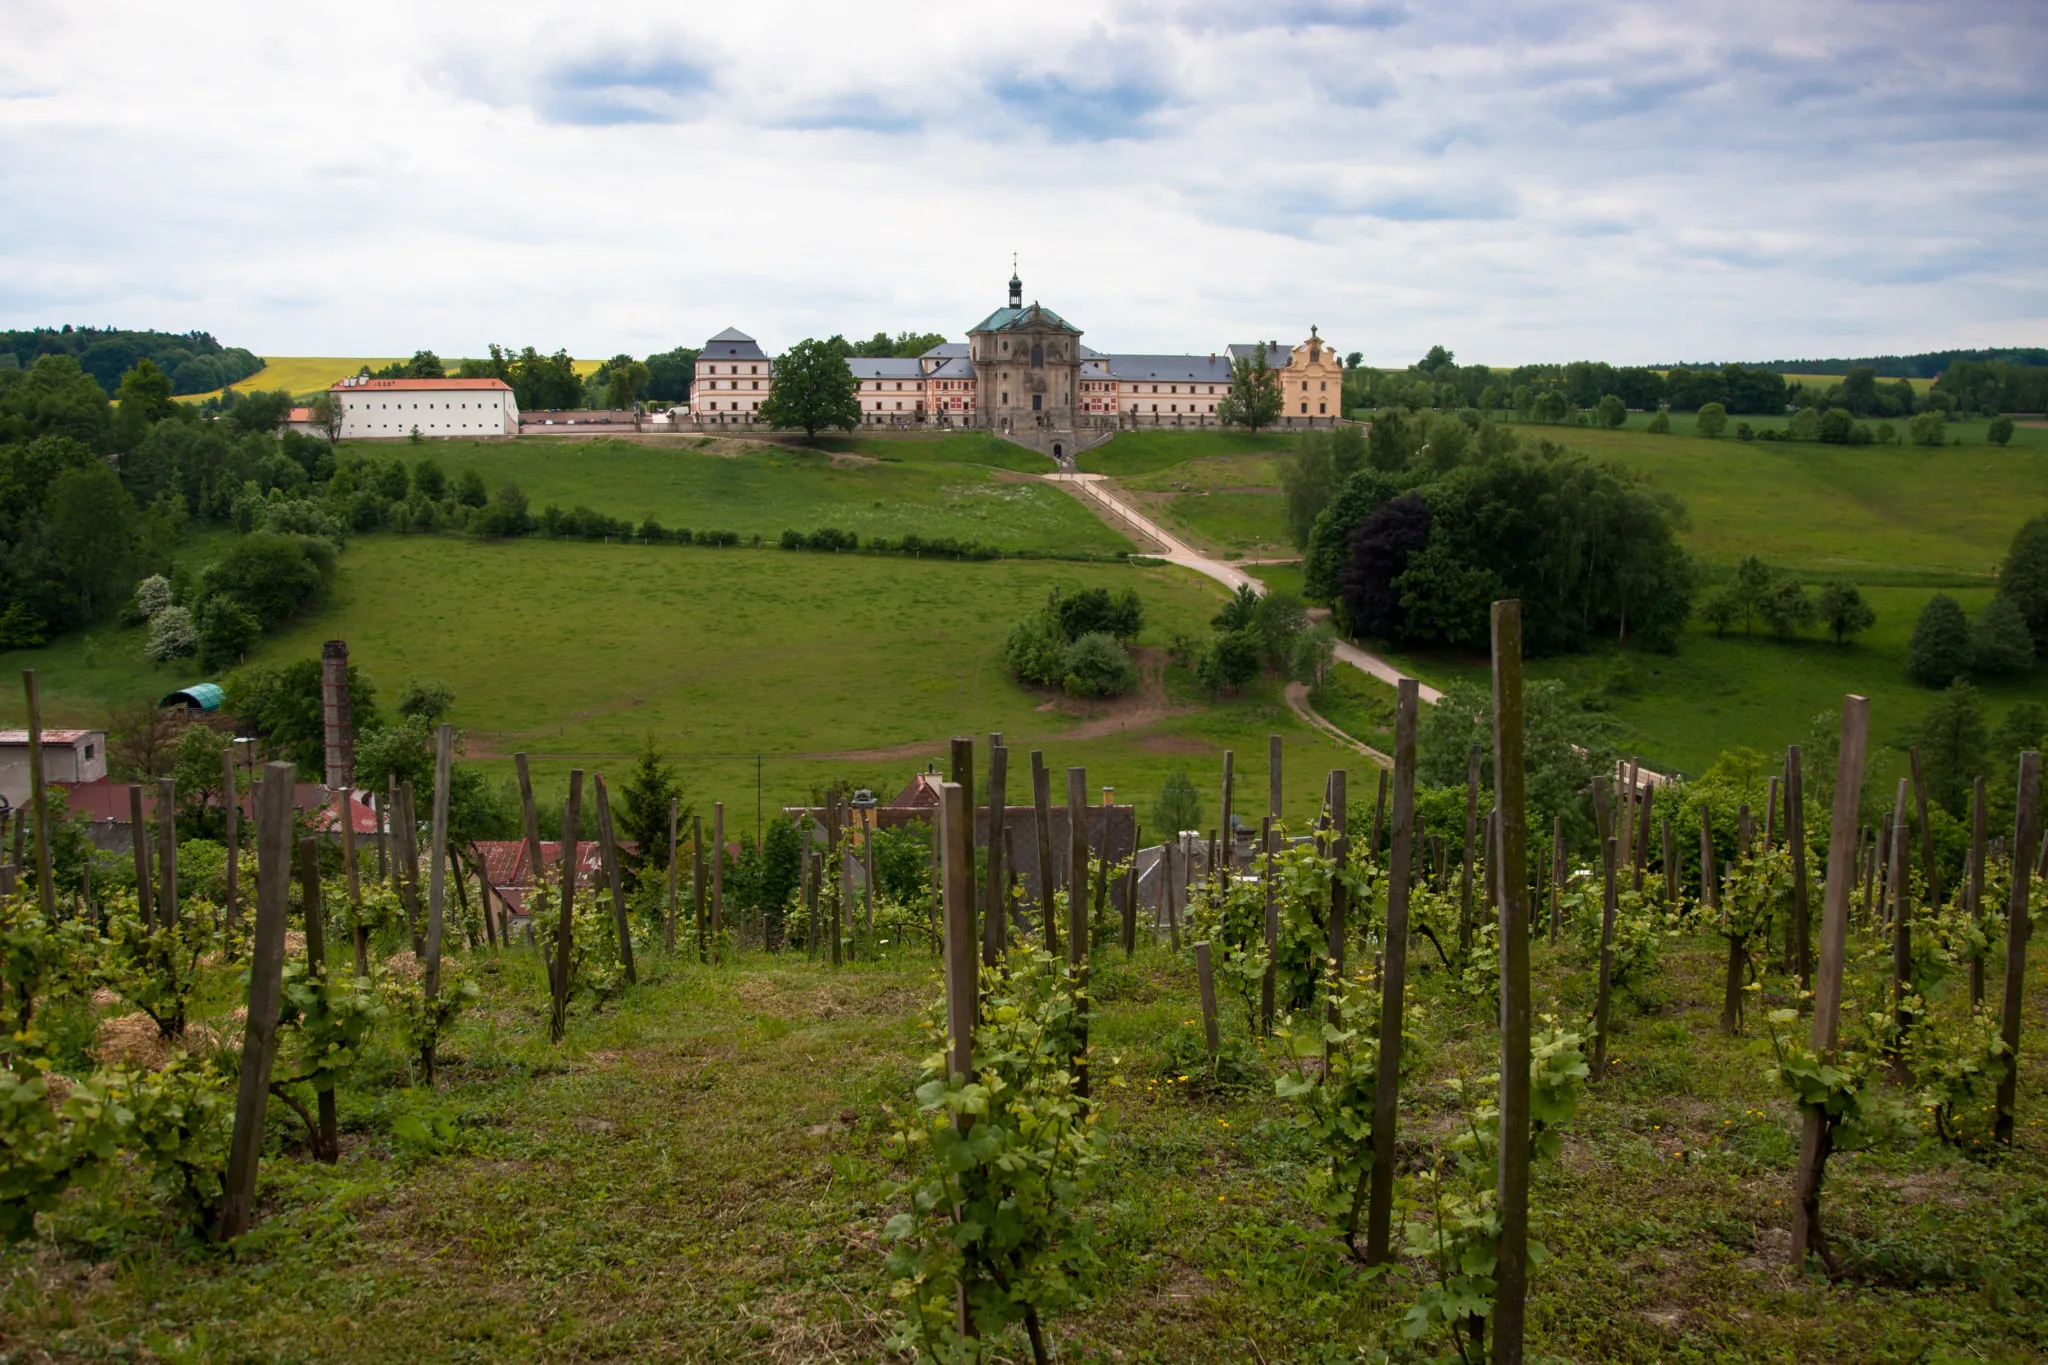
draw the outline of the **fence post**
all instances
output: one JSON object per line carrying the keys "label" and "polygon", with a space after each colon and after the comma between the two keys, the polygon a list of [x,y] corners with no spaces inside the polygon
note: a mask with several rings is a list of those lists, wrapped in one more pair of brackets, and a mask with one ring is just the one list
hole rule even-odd
{"label": "fence post", "polygon": [[278,1023],[292,849],[292,808],[296,769],[291,763],[269,763],[258,796],[258,869],[257,908],[236,1110],[217,1231],[218,1241],[228,1241],[247,1233],[253,1220],[257,1177]]}
{"label": "fence post", "polygon": [[[443,722],[437,729],[433,800],[430,836],[432,843],[429,853],[429,892],[427,949],[423,980],[424,995],[431,1000],[438,996],[443,934],[449,810],[449,793],[452,759],[452,726]],[[432,1074],[432,1050],[429,1046],[425,1070],[430,1081]]]}
{"label": "fence post", "polygon": [[594,779],[601,861],[612,905],[622,968],[627,985],[638,984],[629,919],[625,901],[607,785],[601,773],[596,773]]}
{"label": "fence post", "polygon": [[711,958],[714,963],[719,960],[725,922],[723,900],[723,858],[725,847],[723,802],[714,802],[713,819],[713,844],[711,852],[711,927],[710,936]]}
{"label": "fence post", "polygon": [[[1823,887],[1823,909],[1810,1046],[1825,1059],[1836,1046],[1848,921],[1860,832],[1856,824],[1860,806],[1868,726],[1868,698],[1852,694],[1844,697],[1827,875]],[[1804,1107],[1802,1136],[1796,1178],[1791,1256],[1794,1266],[1802,1264],[1809,1251],[1820,1252],[1824,1248],[1818,1217],[1820,1187],[1827,1154],[1825,1118],[1817,1108]]]}
{"label": "fence post", "polygon": [[[1233,864],[1234,840],[1232,824],[1234,789],[1234,750],[1225,750],[1223,758],[1221,820],[1222,855],[1220,867],[1226,874]],[[1216,869],[1212,869],[1212,875],[1216,875]]]}
{"label": "fence post", "polygon": [[1910,1026],[1910,1017],[1903,1007],[1904,996],[1912,988],[1911,925],[1912,899],[1910,889],[1908,817],[1907,813],[1908,779],[1901,778],[1898,783],[1894,816],[1892,846],[1892,995],[1901,1041]]}
{"label": "fence post", "polygon": [[[1594,1052],[1590,1068],[1590,1080],[1597,1082],[1604,1079],[1607,1066],[1608,1036],[1611,1011],[1612,946],[1618,911],[1618,841],[1611,836],[1602,843],[1603,894],[1599,960],[1594,1018]],[[1729,1027],[1724,1017],[1724,1029]]]}
{"label": "fence post", "polygon": [[[317,841],[307,836],[298,843],[298,868],[305,933],[305,947],[310,979],[317,985],[324,985],[327,978],[324,909],[321,896]],[[338,1120],[335,1092],[330,1078],[323,1088],[316,1088],[317,1128],[316,1159],[331,1164],[338,1160]]]}
{"label": "fence post", "polygon": [[1211,1064],[1216,1062],[1220,1049],[1220,1034],[1217,1016],[1217,1005],[1210,943],[1206,940],[1194,944],[1198,981],[1198,988],[1204,1027],[1205,1044]]}
{"label": "fence post", "polygon": [[1468,749],[1468,779],[1463,858],[1460,895],[1460,941],[1462,950],[1469,952],[1472,944],[1473,928],[1473,877],[1478,835],[1478,797],[1483,747],[1474,743]]}
{"label": "fence post", "polygon": [[[1341,876],[1349,854],[1348,824],[1347,774],[1344,769],[1329,771],[1326,785],[1331,823],[1330,854]],[[1327,940],[1327,950],[1332,968],[1340,984],[1345,970],[1345,952],[1348,933],[1348,891],[1341,879],[1333,883],[1331,890]],[[1333,1027],[1341,1027],[1341,1019],[1334,997],[1327,1006],[1326,1017]],[[1331,1045],[1326,1043],[1324,1055],[1326,1076],[1328,1072]]]}
{"label": "fence post", "polygon": [[[151,860],[142,803],[142,786],[138,783],[130,786],[131,851],[134,867],[139,918],[146,929],[153,927],[155,922],[153,908]],[[18,822],[17,833],[23,826]]]}
{"label": "fence post", "polygon": [[[222,796],[226,861],[224,872],[224,923],[231,937],[238,915],[239,889],[239,800],[231,746],[222,751]],[[358,975],[367,975],[367,969],[362,950],[358,948]],[[350,883],[352,900],[359,899],[354,880]],[[365,932],[358,928],[357,935],[359,941]]]}
{"label": "fence post", "polygon": [[991,736],[988,758],[986,881],[982,898],[981,951],[984,965],[993,966],[1000,959],[1006,940],[1003,843],[1006,815],[1007,748],[999,743],[997,736]]}
{"label": "fence post", "polygon": [[[42,748],[42,734],[37,677],[34,669],[23,671],[26,704],[32,813],[35,821],[35,852],[39,903],[46,925],[55,922],[55,897],[48,826],[48,806]],[[159,810],[159,822],[165,818],[165,813]],[[138,824],[136,834],[142,833]]]}
{"label": "fence post", "polygon": [[[973,819],[966,792],[958,782],[940,783],[940,816],[936,837],[941,852],[944,970],[947,1022],[949,1079],[965,1082],[973,1079],[973,1033],[978,1011],[979,989],[972,896],[973,860],[961,856],[963,844],[971,853],[971,826],[962,840],[960,827]],[[968,1311],[966,1274],[962,1274],[956,1306],[956,1328],[963,1337],[977,1335]],[[956,1121],[963,1130],[971,1123],[971,1117],[963,1112]]]}
{"label": "fence post", "polygon": [[1787,752],[1785,797],[1786,815],[1786,838],[1793,862],[1792,956],[1794,969],[1803,992],[1811,990],[1811,935],[1803,797],[1803,771],[1801,746],[1791,745]]}
{"label": "fence post", "polygon": [[1089,855],[1086,821],[1087,797],[1086,768],[1072,765],[1067,770],[1067,796],[1069,823],[1070,875],[1068,884],[1067,955],[1075,990],[1082,993],[1077,1008],[1078,1043],[1074,1059],[1075,1093],[1085,1099],[1089,1094],[1088,1056],[1089,1012],[1086,1005],[1090,940],[1087,900],[1087,871]]}
{"label": "fence post", "polygon": [[694,933],[700,963],[708,960],[705,908],[706,902],[705,867],[702,822],[702,815],[693,813],[692,837],[693,841],[693,907]]}
{"label": "fence post", "polygon": [[158,778],[157,789],[157,841],[158,912],[166,927],[175,927],[178,915],[177,855],[175,781],[171,777]]}
{"label": "fence post", "polygon": [[1050,775],[1041,751],[1032,751],[1031,759],[1037,847],[1038,895],[1040,928],[1045,948],[1057,957],[1059,951],[1059,929],[1054,908],[1053,851],[1050,816]]}
{"label": "fence post", "polygon": [[580,824],[583,774],[581,769],[572,769],[562,831],[558,930],[550,974],[553,987],[550,1029],[552,1041],[559,1043],[565,1034],[573,943],[573,903],[580,859]]}
{"label": "fence post", "polygon": [[2030,749],[2020,754],[2016,798],[2015,831],[2008,913],[2007,945],[2003,984],[2002,1035],[2005,1046],[2003,1073],[1996,1090],[1995,1140],[2009,1146],[2013,1136],[2027,943],[2030,931],[2029,897],[2035,847],[2041,836],[2039,752]]}
{"label": "fence post", "polygon": [[1531,1017],[1526,870],[1526,815],[1524,807],[1524,731],[1521,603],[1507,599],[1492,604],[1494,800],[1500,814],[1499,943],[1501,982],[1501,1039],[1497,1202],[1501,1221],[1492,1350],[1494,1365],[1517,1365],[1522,1360],[1526,1293],[1530,1112],[1530,1035]]}
{"label": "fence post", "polygon": [[[1988,820],[1986,782],[1981,774],[1973,780],[1972,801],[1972,827],[1969,875],[1970,912],[1973,922],[1981,927],[1984,915],[1984,881]],[[1971,961],[1969,974],[1970,992],[1970,1007],[1973,1014],[1983,1001],[1985,968],[1984,954],[1978,953]]]}
{"label": "fence post", "polygon": [[1373,1265],[1389,1259],[1399,1099],[1398,1090],[1403,1047],[1406,954],[1411,891],[1410,874],[1415,852],[1414,801],[1419,684],[1406,676],[1398,682],[1395,722],[1392,823],[1388,878],[1373,1137],[1374,1149],[1369,1202],[1366,1260]]}
{"label": "fence post", "polygon": [[1934,855],[1934,846],[1921,760],[1918,746],[1913,746],[1908,752],[1918,822],[1920,826],[1924,876],[1926,880],[1929,914],[1938,914],[1942,901],[1938,867]]}

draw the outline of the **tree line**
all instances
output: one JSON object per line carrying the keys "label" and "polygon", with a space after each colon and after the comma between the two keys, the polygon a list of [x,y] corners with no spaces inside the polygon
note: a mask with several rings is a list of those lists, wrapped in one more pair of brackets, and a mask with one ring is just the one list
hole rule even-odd
{"label": "tree line", "polygon": [[0,331],[0,371],[31,369],[41,355],[69,355],[109,398],[115,395],[122,377],[140,361],[147,359],[168,376],[173,395],[204,393],[240,381],[261,370],[266,362],[245,349],[224,347],[209,333],[197,330],[183,334],[106,328],[68,326]]}

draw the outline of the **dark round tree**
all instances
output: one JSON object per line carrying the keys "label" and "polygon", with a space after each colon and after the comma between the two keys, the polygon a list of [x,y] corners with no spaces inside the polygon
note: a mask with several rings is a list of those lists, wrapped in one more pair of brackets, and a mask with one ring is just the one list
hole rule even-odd
{"label": "dark round tree", "polygon": [[1392,500],[1358,524],[1351,536],[1348,558],[1339,574],[1339,588],[1347,623],[1355,635],[1394,639],[1402,633],[1400,598],[1393,583],[1406,569],[1410,556],[1427,546],[1431,519],[1428,505],[1419,494],[1409,493]]}

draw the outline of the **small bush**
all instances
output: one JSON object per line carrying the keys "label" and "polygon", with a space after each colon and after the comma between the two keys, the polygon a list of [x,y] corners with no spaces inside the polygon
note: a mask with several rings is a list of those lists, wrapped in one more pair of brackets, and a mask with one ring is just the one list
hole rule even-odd
{"label": "small bush", "polygon": [[1073,642],[1065,651],[1063,687],[1070,696],[1095,697],[1119,695],[1135,688],[1138,681],[1137,669],[1124,647],[1112,636],[1103,632],[1091,632]]}

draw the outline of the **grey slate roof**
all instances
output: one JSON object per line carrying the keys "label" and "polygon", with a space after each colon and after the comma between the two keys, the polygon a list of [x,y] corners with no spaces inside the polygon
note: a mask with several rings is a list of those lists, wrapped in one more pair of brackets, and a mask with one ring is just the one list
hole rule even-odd
{"label": "grey slate roof", "polygon": [[[1291,360],[1293,347],[1275,342],[1265,343],[1267,363],[1270,368],[1284,368]],[[1262,343],[1255,342],[1231,344],[1226,349],[1226,354],[1233,360],[1241,358],[1249,360],[1255,359]]]}
{"label": "grey slate roof", "polygon": [[970,346],[966,343],[941,342],[922,353],[919,359],[954,359],[967,357],[970,353]]}
{"label": "grey slate roof", "polygon": [[928,372],[929,377],[936,379],[956,380],[973,379],[976,375],[976,370],[972,360],[965,355],[934,361]]}
{"label": "grey slate roof", "polygon": [[1228,383],[1231,377],[1229,357],[1224,355],[1211,356],[1189,355],[1112,355],[1107,358],[1112,373],[1118,380],[1137,381],[1190,381],[1208,383]]}
{"label": "grey slate roof", "polygon": [[919,358],[895,358],[848,357],[846,362],[850,371],[859,379],[922,379],[924,372]]}
{"label": "grey slate roof", "polygon": [[739,359],[750,360],[762,360],[769,359],[755,340],[737,329],[729,327],[708,340],[700,353],[700,359],[711,360]]}

